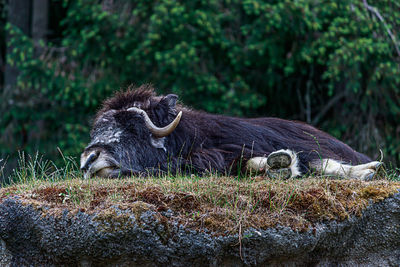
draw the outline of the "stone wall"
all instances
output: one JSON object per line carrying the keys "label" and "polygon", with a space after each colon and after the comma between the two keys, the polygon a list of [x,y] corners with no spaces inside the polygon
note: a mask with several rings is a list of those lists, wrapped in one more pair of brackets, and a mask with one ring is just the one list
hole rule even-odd
{"label": "stone wall", "polygon": [[288,265],[297,266],[311,265],[315,266],[353,265],[398,266],[400,259],[400,193],[378,203],[369,205],[360,217],[353,217],[345,221],[322,223],[305,232],[298,232],[289,228],[279,227],[265,230],[251,229],[244,232],[240,241],[238,235],[216,235],[206,230],[201,232],[187,229],[184,226],[159,220],[156,213],[149,208],[139,214],[113,207],[114,213],[108,216],[80,212],[73,214],[66,209],[62,214],[52,215],[47,213],[45,208],[24,204],[17,198],[9,198],[0,203],[0,266],[69,266],[73,265],[84,266],[226,266]]}

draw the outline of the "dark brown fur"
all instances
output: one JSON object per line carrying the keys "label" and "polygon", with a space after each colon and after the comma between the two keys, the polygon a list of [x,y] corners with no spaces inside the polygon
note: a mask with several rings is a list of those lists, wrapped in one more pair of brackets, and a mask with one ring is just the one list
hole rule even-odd
{"label": "dark brown fur", "polygon": [[[277,118],[262,118],[250,119],[211,114],[199,111],[191,110],[181,105],[176,105],[170,102],[168,97],[157,96],[149,85],[136,88],[131,87],[126,91],[118,93],[113,97],[105,101],[102,109],[97,113],[94,128],[101,117],[110,110],[115,110],[114,119],[127,137],[119,150],[114,148],[118,153],[127,154],[137,158],[125,164],[131,166],[126,170],[133,172],[153,171],[157,170],[177,172],[203,172],[208,170],[234,174],[241,170],[249,158],[257,156],[267,156],[272,152],[281,149],[290,149],[296,152],[299,158],[302,173],[309,171],[309,163],[322,158],[329,158],[352,164],[368,163],[370,159],[366,156],[357,152],[342,142],[310,125],[301,122],[285,120]],[[126,111],[126,109],[138,104],[149,116],[156,125],[161,127],[170,123],[176,116],[179,111],[183,111],[182,119],[175,131],[164,139],[166,153],[159,149],[149,148],[150,133],[137,116]],[[119,157],[119,162],[124,161],[123,155]],[[128,146],[138,146],[130,150]],[[123,148],[128,150],[122,153]]]}

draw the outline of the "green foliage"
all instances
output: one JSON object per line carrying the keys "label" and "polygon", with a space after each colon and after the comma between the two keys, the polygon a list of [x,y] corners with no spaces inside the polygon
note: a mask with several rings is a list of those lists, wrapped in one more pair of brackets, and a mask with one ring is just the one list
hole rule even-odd
{"label": "green foliage", "polygon": [[32,152],[39,149],[55,156],[57,146],[67,155],[77,156],[88,141],[89,121],[104,98],[110,96],[113,92],[130,84],[153,83],[160,93],[175,92],[185,104],[211,112],[248,116],[277,116],[307,121],[347,141],[355,148],[374,157],[379,155],[379,148],[383,149],[388,160],[400,162],[399,122],[400,114],[400,81],[399,50],[400,6],[396,0],[364,1],[347,0],[331,1],[301,0],[295,1],[228,0],[200,1],[113,1],[112,5],[93,0],[63,1],[68,13],[61,23],[64,30],[61,43],[56,46],[50,42],[37,45],[11,24],[6,27],[12,38],[13,52],[8,57],[8,62],[17,66],[21,72],[17,87],[8,98],[12,100],[9,105],[2,104],[4,119],[0,128],[4,137],[0,153],[10,153],[17,148]]}
{"label": "green foliage", "polygon": [[[4,68],[4,57],[6,48],[5,45],[5,34],[6,14],[6,0],[0,0],[0,69],[3,70]],[[3,71],[0,71],[0,93],[1,91],[2,85],[4,82]]]}

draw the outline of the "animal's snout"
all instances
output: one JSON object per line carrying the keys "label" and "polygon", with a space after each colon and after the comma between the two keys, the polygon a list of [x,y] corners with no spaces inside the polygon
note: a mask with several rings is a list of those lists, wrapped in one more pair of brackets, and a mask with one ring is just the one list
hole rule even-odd
{"label": "animal's snout", "polygon": [[99,157],[100,153],[100,151],[92,151],[89,156],[82,162],[81,163],[81,170],[85,172],[88,171],[92,163]]}
{"label": "animal's snout", "polygon": [[117,169],[119,168],[119,164],[112,156],[109,151],[98,147],[92,147],[83,152],[81,156],[81,169],[84,174],[85,179],[89,178],[94,175],[105,177],[112,175],[111,173],[114,172],[118,173]]}

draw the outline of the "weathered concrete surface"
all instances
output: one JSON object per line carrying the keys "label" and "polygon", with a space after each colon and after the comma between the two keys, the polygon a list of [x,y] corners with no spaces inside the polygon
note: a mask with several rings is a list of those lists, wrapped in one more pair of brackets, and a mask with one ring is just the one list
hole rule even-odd
{"label": "weathered concrete surface", "polygon": [[400,262],[400,193],[377,204],[371,204],[363,213],[362,217],[355,217],[340,223],[334,222],[319,225],[308,232],[300,233],[287,228],[280,228],[261,230],[252,229],[244,233],[241,250],[241,259],[237,235],[216,237],[209,234],[186,229],[180,225],[161,222],[157,213],[149,209],[140,214],[115,208],[115,219],[82,213],[72,214],[67,211],[58,216],[45,215],[45,210],[22,204],[18,199],[9,198],[0,204],[0,266],[7,266],[172,266],[260,266],[269,265],[306,266],[364,265],[387,266],[398,266]]}

